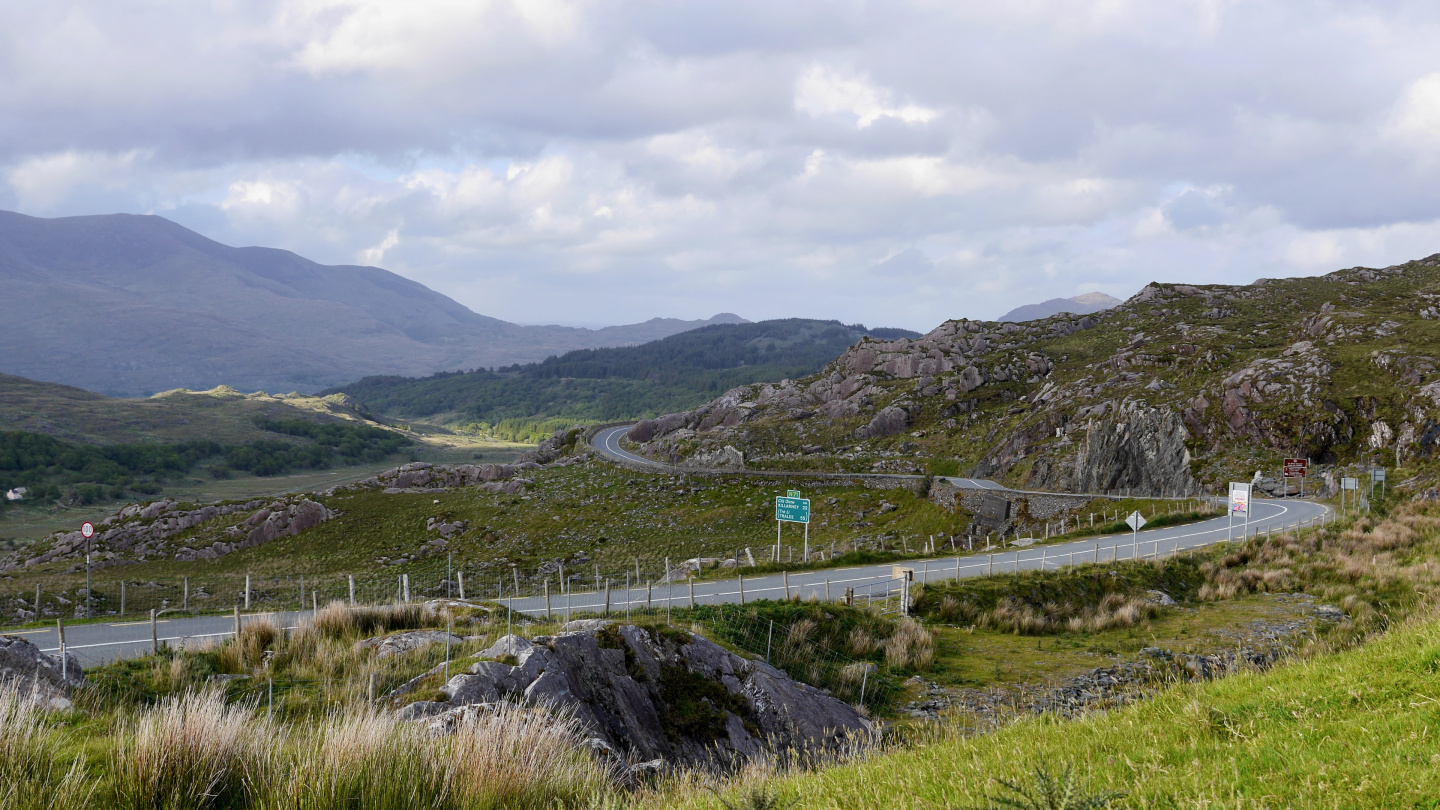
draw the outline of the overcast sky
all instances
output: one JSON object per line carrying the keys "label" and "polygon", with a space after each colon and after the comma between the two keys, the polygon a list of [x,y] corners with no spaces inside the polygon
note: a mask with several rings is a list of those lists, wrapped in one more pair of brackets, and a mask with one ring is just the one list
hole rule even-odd
{"label": "overcast sky", "polygon": [[614,323],[732,311],[752,319],[805,315],[927,330],[949,317],[995,317],[1015,305],[1096,290],[1126,298],[1150,280],[1248,283],[1256,278],[1320,273],[1357,264],[1382,266],[1440,251],[1440,4],[1125,0],[1086,2],[747,2],[373,2],[341,0],[298,2],[76,2],[0,3],[0,207],[42,217],[118,212],[161,214],[227,244],[284,247],[321,262],[376,264],[426,284],[485,314],[516,321]]}

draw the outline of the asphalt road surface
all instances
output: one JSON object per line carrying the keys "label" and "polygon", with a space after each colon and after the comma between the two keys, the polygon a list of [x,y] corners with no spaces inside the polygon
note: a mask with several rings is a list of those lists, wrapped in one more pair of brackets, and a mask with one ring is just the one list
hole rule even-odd
{"label": "asphalt road surface", "polygon": [[[1220,517],[1185,525],[1036,546],[969,552],[883,564],[751,577],[741,577],[698,581],[693,584],[693,603],[706,605],[784,598],[788,583],[789,595],[840,601],[848,587],[853,589],[858,603],[896,592],[895,568],[913,568],[915,582],[931,582],[1019,570],[1054,569],[1070,564],[1167,555],[1267,531],[1276,532],[1302,524],[1309,527],[1330,517],[1330,508],[1307,500],[1254,500],[1249,525]],[[67,649],[76,655],[83,666],[146,655],[152,646],[149,620],[126,620],[75,625],[66,628]],[[181,617],[161,615],[155,627],[158,641],[174,646],[198,645],[228,637],[234,630],[234,616]],[[691,605],[692,591],[687,581],[632,588],[612,587],[609,597],[612,616],[631,608]],[[552,594],[549,605],[552,616],[602,612],[606,603],[604,591],[590,591]],[[29,639],[48,653],[59,649],[56,627],[9,632]],[[525,597],[508,602],[515,611],[540,616],[547,610],[544,597]],[[254,616],[267,616],[283,626],[292,627],[309,612],[245,614],[243,622]]]}
{"label": "asphalt road surface", "polygon": [[[729,578],[698,581],[693,584],[693,603],[706,605],[783,598],[787,595],[824,600],[839,601],[847,588],[854,588],[858,602],[895,591],[895,568],[913,569],[915,582],[937,582],[962,577],[1041,569],[1053,570],[1071,564],[1168,555],[1258,533],[1275,532],[1301,524],[1307,527],[1329,518],[1330,508],[1307,500],[1254,500],[1248,527],[1240,520],[1232,527],[1227,516],[1184,525],[1035,546],[970,552],[872,565],[750,577]],[[660,583],[627,589],[613,586],[609,596],[611,615],[629,608],[688,606],[692,600],[690,583],[677,580],[674,584]],[[551,616],[604,611],[604,591],[589,591],[550,595]],[[515,598],[511,604],[514,610],[537,616],[546,613],[544,597]]]}
{"label": "asphalt road surface", "polygon": [[[597,432],[591,443],[597,453],[611,460],[653,469],[659,472],[668,472],[674,470],[672,466],[628,452],[622,448],[620,442],[626,436],[633,425],[623,425],[614,427],[605,428]],[[988,480],[952,477],[946,479],[957,487],[967,489],[979,489],[1006,490],[1002,485]],[[841,473],[805,473],[801,474],[777,472],[768,474],[777,476],[794,475],[798,477],[821,477],[854,478],[855,474]],[[865,477],[902,478],[923,478],[918,475],[865,473]]]}

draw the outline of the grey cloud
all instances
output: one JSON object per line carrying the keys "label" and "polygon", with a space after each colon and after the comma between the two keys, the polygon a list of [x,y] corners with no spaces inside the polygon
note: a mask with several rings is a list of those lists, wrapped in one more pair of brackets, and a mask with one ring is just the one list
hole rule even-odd
{"label": "grey cloud", "polygon": [[[1318,262],[1383,264],[1440,249],[1439,162],[1386,135],[1398,99],[1437,67],[1432,55],[1440,11],[1420,4],[1369,4],[1360,12],[1320,3],[1174,4],[682,3],[537,4],[453,6],[462,17],[427,22],[425,6],[407,7],[404,23],[352,24],[402,7],[343,2],[314,17],[301,5],[274,0],[259,4],[136,6],[85,2],[0,6],[0,205],[43,216],[123,210],[160,213],[229,243],[286,246],[323,262],[351,262],[397,235],[379,261],[489,314],[521,320],[593,321],[599,305],[616,321],[737,310],[752,318],[791,315],[798,300],[815,315],[926,328],[946,317],[995,315],[1017,304],[1078,292],[1080,283],[1125,296],[1163,267],[1176,278],[1231,281],[1332,269]],[[798,82],[819,67],[839,77],[819,104],[801,110]]]}

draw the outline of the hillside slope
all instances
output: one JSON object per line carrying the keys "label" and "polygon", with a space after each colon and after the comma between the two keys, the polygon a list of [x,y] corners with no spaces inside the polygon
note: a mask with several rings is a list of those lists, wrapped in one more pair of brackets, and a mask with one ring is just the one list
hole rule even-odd
{"label": "hillside slope", "polygon": [[325,424],[338,420],[364,421],[364,414],[349,400],[341,396],[319,397],[248,395],[223,387],[205,391],[171,391],[141,399],[114,398],[73,387],[0,374],[0,430],[42,434],[81,444],[105,445],[150,442],[163,443],[207,439],[223,443],[242,443],[269,437],[254,421],[259,420],[311,419]]}
{"label": "hillside slope", "polygon": [[832,321],[787,319],[755,323],[711,325],[633,347],[579,350],[532,365],[437,375],[428,378],[372,377],[330,390],[350,395],[376,413],[412,418],[447,413],[457,418],[494,422],[505,419],[535,417],[608,420],[646,416],[699,404],[715,394],[741,384],[779,381],[812,373],[867,335],[892,339],[919,336],[899,329],[868,329],[862,325],[848,326]]}
{"label": "hillside slope", "polygon": [[863,340],[817,374],[790,383],[741,386],[699,408],[639,424],[633,434],[651,457],[682,463],[732,444],[755,466],[912,472],[963,472],[1037,489],[1180,494],[1222,489],[1225,480],[1276,469],[1283,456],[1305,456],[1322,463],[1428,459],[1440,441],[1440,356],[1440,260],[1440,255],[1380,270],[1354,268],[1315,278],[1258,281],[1248,286],[1152,284],[1117,308],[1081,317],[1064,315],[1026,324],[950,320],[918,340]]}
{"label": "hillside slope", "polygon": [[435,291],[377,267],[323,266],[281,249],[224,246],[157,216],[113,215],[43,219],[0,211],[0,362],[0,371],[128,397],[176,388],[205,389],[224,384],[247,390],[312,391],[370,374],[410,374],[534,361],[571,349],[634,344],[709,323],[659,319],[639,325],[592,330],[552,326],[521,326],[477,314]]}

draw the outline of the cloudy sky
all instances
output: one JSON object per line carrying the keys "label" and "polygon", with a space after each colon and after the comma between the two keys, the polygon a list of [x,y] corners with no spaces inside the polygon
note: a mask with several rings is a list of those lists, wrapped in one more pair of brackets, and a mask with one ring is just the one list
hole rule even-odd
{"label": "cloudy sky", "polygon": [[949,317],[993,317],[1018,304],[1098,289],[1124,298],[1152,279],[1226,283],[1396,262],[1440,251],[1440,7],[1433,3],[1189,0],[728,2],[371,2],[367,0],[82,2],[0,3],[0,207],[42,217],[115,212],[158,213],[228,244],[282,246],[321,262],[376,264],[422,282],[485,314],[522,322],[623,323],[660,315],[693,318],[729,310],[753,319],[800,315],[927,329]]}

